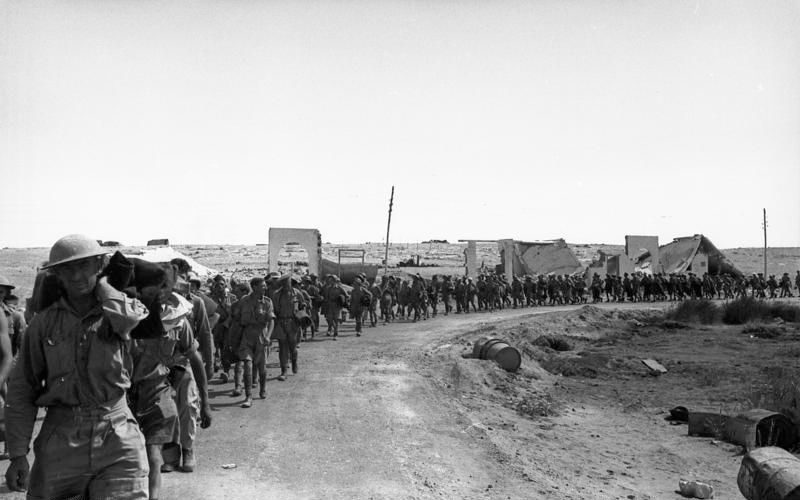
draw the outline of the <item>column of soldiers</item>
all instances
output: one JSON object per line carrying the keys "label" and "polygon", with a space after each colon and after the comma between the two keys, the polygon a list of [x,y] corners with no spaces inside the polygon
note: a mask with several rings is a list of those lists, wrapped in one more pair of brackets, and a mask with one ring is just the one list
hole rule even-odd
{"label": "column of soldiers", "polygon": [[[593,302],[679,300],[689,298],[792,297],[792,281],[787,272],[779,279],[756,273],[749,277],[698,275],[693,273],[594,275],[588,283],[579,275],[547,275],[512,277],[485,273],[476,277],[434,276],[428,280],[417,274],[405,279],[386,275],[375,281],[359,274],[347,288],[335,274],[324,277],[270,274],[243,282],[216,276],[204,285],[183,259],[157,265],[117,253],[109,260],[97,241],[81,235],[68,235],[54,244],[38,278],[24,315],[19,311],[13,283],[0,275],[0,306],[6,319],[0,318],[0,397],[8,400],[0,420],[9,462],[5,481],[13,491],[27,490],[30,498],[88,498],[155,499],[159,497],[162,472],[194,471],[197,425],[204,429],[212,424],[206,384],[217,372],[223,384],[233,380],[232,397],[244,396],[242,408],[251,408],[256,387],[260,399],[267,398],[267,357],[272,343],[277,345],[281,382],[299,371],[298,343],[321,336],[321,316],[326,318],[326,335],[337,341],[343,321],[353,321],[356,336],[362,336],[365,327],[402,319],[413,322],[443,315],[539,306]],[[33,467],[26,461],[39,407],[48,409],[35,446]],[[793,283],[800,292],[800,270]]]}
{"label": "column of soldiers", "polygon": [[[48,262],[42,267],[26,310],[32,323],[26,331],[26,318],[15,308],[18,301],[10,292],[16,287],[6,278],[0,276],[0,303],[5,317],[0,324],[0,397],[6,397],[6,381],[14,359],[17,365],[8,383],[8,426],[2,428],[10,462],[6,475],[7,486],[16,491],[28,491],[30,498],[87,498],[158,499],[162,472],[195,470],[195,429],[212,425],[206,383],[219,369],[221,382],[228,382],[233,368],[234,396],[244,394],[243,409],[253,406],[252,389],[259,388],[259,398],[266,398],[266,358],[270,344],[277,342],[281,371],[276,380],[285,381],[288,370],[298,373],[298,343],[320,331],[320,312],[328,318],[328,333],[338,337],[338,327],[348,311],[360,337],[363,323],[377,324],[377,301],[372,299],[376,285],[361,274],[350,292],[333,275],[322,288],[314,275],[303,277],[271,275],[241,283],[218,276],[210,281],[207,294],[185,260],[156,264],[115,254],[109,261],[96,240],[80,235],[67,235],[52,246]],[[36,440],[33,468],[27,461],[36,414],[41,406],[47,409],[45,421]],[[49,439],[58,434],[66,439]]]}
{"label": "column of soldiers", "polygon": [[[772,276],[766,281],[760,272],[748,277],[735,277],[728,274],[718,275],[687,273],[658,273],[654,275],[641,272],[619,275],[607,274],[603,279],[595,272],[588,283],[582,275],[556,274],[515,277],[510,282],[502,275],[483,273],[476,277],[434,276],[428,281],[418,274],[407,278],[384,276],[370,290],[379,306],[379,317],[385,323],[399,319],[414,322],[436,316],[441,308],[445,314],[500,310],[510,308],[545,306],[608,302],[642,302],[675,301],[687,299],[732,299],[749,296],[759,298],[793,297],[793,283],[787,272],[779,280]],[[794,280],[794,287],[800,291],[800,270]]]}

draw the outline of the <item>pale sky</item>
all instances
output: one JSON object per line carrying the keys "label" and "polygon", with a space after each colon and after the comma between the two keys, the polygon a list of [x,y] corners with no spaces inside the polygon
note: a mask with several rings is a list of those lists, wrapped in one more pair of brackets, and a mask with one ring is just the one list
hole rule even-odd
{"label": "pale sky", "polygon": [[719,248],[762,245],[761,208],[767,208],[770,246],[800,246],[800,1],[501,0],[351,1],[1,1],[0,32],[0,246],[49,246],[62,235],[77,232],[134,245],[165,236],[175,243],[267,243],[269,227],[315,227],[330,242],[384,241],[390,186],[396,189],[391,238],[393,242],[469,238],[564,239],[577,243],[624,243],[624,234],[654,234],[665,243],[678,236],[705,233]]}

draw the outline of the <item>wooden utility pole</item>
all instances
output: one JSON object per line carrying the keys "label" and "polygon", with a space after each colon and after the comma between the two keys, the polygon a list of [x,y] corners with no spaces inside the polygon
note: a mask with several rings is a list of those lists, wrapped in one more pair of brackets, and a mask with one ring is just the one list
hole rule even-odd
{"label": "wooden utility pole", "polygon": [[768,275],[767,274],[767,227],[766,210],[764,207],[763,212],[763,220],[764,242],[764,279],[767,279]]}
{"label": "wooden utility pole", "polygon": [[384,262],[384,275],[386,275],[388,271],[388,265],[389,243],[389,239],[391,219],[393,203],[394,187],[392,185],[388,215],[387,229],[386,238],[385,257]]}

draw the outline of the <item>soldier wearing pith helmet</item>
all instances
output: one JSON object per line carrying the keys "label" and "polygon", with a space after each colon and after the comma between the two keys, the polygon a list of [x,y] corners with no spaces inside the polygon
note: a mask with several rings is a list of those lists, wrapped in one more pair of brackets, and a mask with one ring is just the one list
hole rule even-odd
{"label": "soldier wearing pith helmet", "polygon": [[[30,485],[27,498],[93,498],[148,499],[148,467],[143,437],[126,401],[126,391],[130,388],[132,367],[129,356],[125,354],[131,331],[148,313],[140,301],[129,298],[109,285],[106,278],[100,278],[105,252],[95,240],[82,235],[68,235],[57,241],[51,249],[47,267],[56,275],[60,289],[60,298],[33,318],[24,340],[19,358],[11,376],[6,413],[8,448],[11,462],[6,473],[7,485],[14,491],[24,491]],[[45,407],[47,412],[35,444],[33,466],[30,470],[27,458],[38,407]]]}

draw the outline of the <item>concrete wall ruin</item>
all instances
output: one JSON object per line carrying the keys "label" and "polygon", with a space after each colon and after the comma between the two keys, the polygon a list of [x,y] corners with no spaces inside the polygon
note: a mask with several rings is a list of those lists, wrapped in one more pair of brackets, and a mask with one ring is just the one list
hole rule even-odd
{"label": "concrete wall ruin", "polygon": [[269,245],[268,250],[269,254],[268,267],[270,272],[278,271],[278,257],[284,245],[288,243],[296,243],[303,247],[308,253],[309,263],[308,272],[319,275],[322,256],[322,250],[321,233],[316,229],[290,228],[269,228]]}
{"label": "concrete wall ruin", "polygon": [[465,258],[466,276],[474,277],[478,275],[479,264],[477,260],[477,245],[475,240],[468,240],[467,243],[467,247],[465,250]]}
{"label": "concrete wall ruin", "polygon": [[607,274],[611,274],[619,276],[623,276],[627,273],[628,275],[635,273],[635,267],[633,261],[623,254],[609,256],[607,262]]}
{"label": "concrete wall ruin", "polygon": [[[641,271],[650,274],[654,274],[661,272],[658,237],[656,236],[630,235],[625,235],[625,253],[629,259],[633,262],[636,271]],[[645,254],[649,253],[649,257]]]}
{"label": "concrete wall ruin", "polygon": [[571,274],[582,271],[583,267],[563,239],[541,242],[525,242],[508,239],[498,240],[498,248],[500,252],[503,271],[508,279],[514,276],[545,274],[551,273],[556,274]]}

